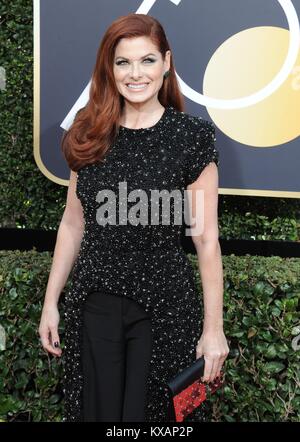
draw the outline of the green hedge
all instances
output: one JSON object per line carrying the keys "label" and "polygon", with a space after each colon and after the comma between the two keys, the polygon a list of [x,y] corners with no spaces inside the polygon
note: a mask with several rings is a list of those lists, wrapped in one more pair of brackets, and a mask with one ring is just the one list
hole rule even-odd
{"label": "green hedge", "polygon": [[[300,259],[284,259],[277,257],[268,258],[252,256],[238,257],[233,255],[223,257],[224,279],[224,327],[230,350],[230,354],[225,363],[225,387],[213,396],[213,421],[291,421],[299,421],[300,394],[299,351],[294,351],[291,345],[293,337],[299,333]],[[6,334],[6,348],[0,348],[0,420],[9,421],[23,420],[30,421],[61,421],[63,401],[62,382],[62,360],[45,353],[39,342],[38,328],[43,299],[51,264],[52,256],[48,252],[39,253],[34,250],[29,252],[0,252],[0,323]],[[64,348],[64,326],[63,321],[64,295],[70,284],[70,278],[60,298],[61,320],[59,330],[63,350]],[[201,287],[196,257],[188,254],[194,267],[200,291]]]}

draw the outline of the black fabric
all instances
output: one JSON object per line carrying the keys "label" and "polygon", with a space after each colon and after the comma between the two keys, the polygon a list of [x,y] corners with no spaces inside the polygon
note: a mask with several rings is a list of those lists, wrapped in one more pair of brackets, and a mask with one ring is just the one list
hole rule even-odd
{"label": "black fabric", "polygon": [[122,422],[145,421],[144,411],[146,403],[146,380],[148,375],[151,352],[151,327],[150,318],[143,308],[133,300],[118,296],[114,297],[109,294],[95,292],[90,294],[85,304],[83,328],[83,362],[84,384],[83,389],[84,421],[101,421],[105,422],[114,421]]}
{"label": "black fabric", "polygon": [[[194,270],[181,245],[182,223],[178,222],[178,215],[184,215],[182,209],[185,189],[201,172],[204,166],[217,159],[214,143],[213,126],[206,121],[179,111],[170,106],[166,108],[160,120],[153,127],[136,129],[121,127],[116,140],[108,149],[103,163],[87,165],[78,170],[76,192],[83,208],[85,225],[84,234],[77,259],[74,265],[71,286],[65,297],[65,318],[64,384],[65,402],[63,421],[83,421],[82,387],[85,380],[80,361],[84,343],[82,339],[82,315],[85,300],[91,292],[108,293],[112,296],[120,296],[137,302],[150,316],[153,341],[150,369],[147,381],[147,396],[145,412],[147,422],[169,422],[168,408],[169,394],[166,383],[195,360],[197,343],[201,335],[203,313]],[[211,418],[205,404],[187,417],[186,421],[204,422]],[[176,197],[176,201],[171,197],[170,210],[163,210],[163,198],[159,198],[159,204],[155,204],[157,192],[163,192]],[[109,222],[103,223],[103,214],[109,205],[102,196],[108,192],[116,197],[109,202],[115,210],[109,211]],[[146,210],[141,210],[139,221],[133,215],[136,209],[137,194],[142,196],[140,206],[148,209],[149,222],[144,222]],[[121,196],[124,192],[127,209]]]}

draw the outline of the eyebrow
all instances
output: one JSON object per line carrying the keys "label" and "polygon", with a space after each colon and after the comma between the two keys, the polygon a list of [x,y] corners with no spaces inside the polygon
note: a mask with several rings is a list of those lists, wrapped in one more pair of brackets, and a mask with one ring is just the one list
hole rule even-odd
{"label": "eyebrow", "polygon": [[[140,58],[142,59],[150,55],[156,56],[154,55],[156,54],[150,53],[149,53],[145,55]],[[129,60],[126,58],[121,56],[117,56],[119,57],[116,57],[116,61],[118,58],[121,58],[125,60]]]}

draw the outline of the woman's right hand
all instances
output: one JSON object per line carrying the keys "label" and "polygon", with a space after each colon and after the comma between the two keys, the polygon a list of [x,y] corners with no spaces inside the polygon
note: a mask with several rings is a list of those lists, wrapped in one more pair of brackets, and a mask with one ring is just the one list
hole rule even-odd
{"label": "woman's right hand", "polygon": [[[57,305],[49,306],[44,305],[39,326],[39,332],[41,343],[45,351],[50,353],[56,356],[60,357],[62,353],[60,346],[60,341],[58,333],[58,328],[60,317]],[[56,347],[55,343],[59,343]]]}

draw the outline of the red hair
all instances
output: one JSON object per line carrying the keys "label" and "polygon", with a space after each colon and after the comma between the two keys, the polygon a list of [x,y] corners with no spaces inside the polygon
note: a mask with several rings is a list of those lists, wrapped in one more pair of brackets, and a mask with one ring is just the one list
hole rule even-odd
{"label": "red hair", "polygon": [[[70,128],[63,135],[61,143],[62,150],[70,169],[75,171],[88,164],[102,161],[106,152],[117,136],[119,128],[119,121],[122,114],[124,99],[116,87],[113,72],[113,64],[115,49],[119,41],[123,38],[131,38],[143,36],[149,37],[164,59],[166,51],[170,49],[163,27],[154,17],[148,15],[131,13],[120,17],[113,22],[106,31],[99,47],[95,65],[92,76],[88,102],[85,107],[78,111]],[[184,111],[184,100],[177,81],[171,53],[170,66],[170,75],[164,81],[157,98],[163,107],[172,106],[180,111]]]}

